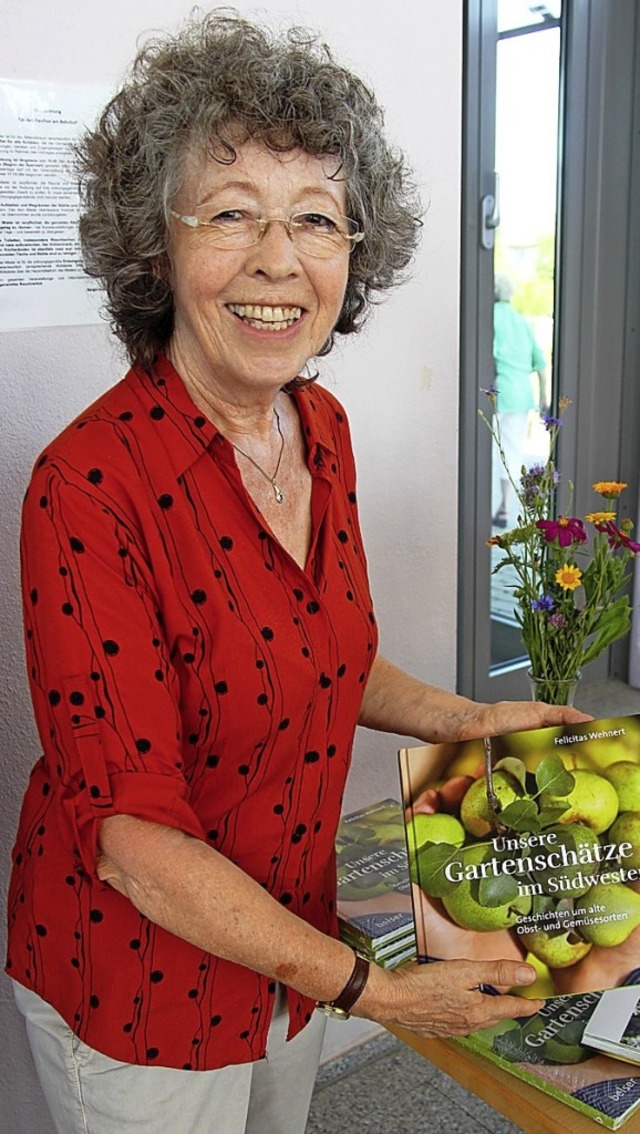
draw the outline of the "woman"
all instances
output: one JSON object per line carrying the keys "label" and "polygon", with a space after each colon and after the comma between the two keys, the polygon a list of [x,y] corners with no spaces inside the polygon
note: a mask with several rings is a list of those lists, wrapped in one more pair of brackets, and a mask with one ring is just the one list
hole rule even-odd
{"label": "woman", "polygon": [[[549,412],[550,384],[545,358],[529,323],[519,311],[510,304],[515,290],[513,281],[506,273],[498,272],[494,278],[493,349],[497,398],[497,415],[504,455],[504,463],[495,441],[492,450],[494,467],[499,470],[500,490],[500,503],[492,519],[493,526],[500,529],[508,527],[511,508],[516,499],[510,476],[517,480],[524,460],[530,411],[536,409],[543,418]],[[534,396],[532,376],[535,371],[538,383],[538,397]]]}
{"label": "woman", "polygon": [[367,88],[301,32],[275,39],[242,19],[215,14],[143,50],[128,81],[80,147],[85,203],[81,229],[87,267],[105,286],[113,325],[132,359],[131,372],[56,439],[38,461],[26,500],[23,529],[26,634],[34,704],[44,750],[26,794],[15,853],[9,963],[40,1075],[59,1131],[303,1131],[323,1034],[318,1003],[430,1035],[458,1033],[534,1009],[536,1002],[482,997],[477,985],[528,983],[534,973],[512,961],[384,971],[364,963],[336,939],[334,839],[356,723],[427,740],[471,736],[580,718],[573,710],[521,704],[481,705],[420,684],[379,657],[356,506],[354,467],[345,415],[333,396],[299,377],[309,360],[330,350],[335,335],[356,332],[375,293],[394,284],[411,259],[419,223],[404,161],[383,140],[380,111]]}

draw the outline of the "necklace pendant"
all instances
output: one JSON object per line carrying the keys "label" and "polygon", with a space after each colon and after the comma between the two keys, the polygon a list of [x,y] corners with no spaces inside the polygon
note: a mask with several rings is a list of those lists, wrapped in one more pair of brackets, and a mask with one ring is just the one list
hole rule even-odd
{"label": "necklace pendant", "polygon": [[272,485],[275,497],[277,503],[280,504],[284,501],[284,495],[282,491],[275,481],[272,481]]}

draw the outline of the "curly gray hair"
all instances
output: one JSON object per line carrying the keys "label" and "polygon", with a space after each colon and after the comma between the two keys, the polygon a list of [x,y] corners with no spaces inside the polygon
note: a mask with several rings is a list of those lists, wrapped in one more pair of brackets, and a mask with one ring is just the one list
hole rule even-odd
{"label": "curly gray hair", "polygon": [[86,271],[103,283],[111,325],[134,363],[148,366],[171,339],[175,311],[168,276],[169,211],[191,159],[209,155],[226,164],[233,162],[239,139],[256,139],[276,153],[300,148],[314,156],[335,156],[346,188],[349,214],[363,227],[365,238],[353,251],[344,303],[333,331],[319,354],[328,353],[336,335],[359,331],[377,294],[400,282],[413,256],[418,238],[420,203],[406,161],[383,137],[383,112],[363,81],[335,62],[327,46],[300,27],[276,35],[238,16],[232,9],[218,9],[203,17],[190,19],[177,34],[150,40],[136,56],[129,79],[105,107],[95,129],[86,133],[75,149],[83,204],[80,233]]}

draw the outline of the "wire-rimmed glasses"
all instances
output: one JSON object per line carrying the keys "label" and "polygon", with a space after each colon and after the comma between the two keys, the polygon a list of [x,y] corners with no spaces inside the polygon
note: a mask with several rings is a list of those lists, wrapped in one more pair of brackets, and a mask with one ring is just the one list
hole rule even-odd
{"label": "wire-rimmed glasses", "polygon": [[318,258],[328,258],[342,252],[351,253],[356,244],[365,237],[357,222],[347,217],[315,211],[300,212],[287,217],[283,216],[261,217],[250,209],[227,209],[214,215],[205,209],[200,209],[193,215],[183,215],[171,209],[170,213],[176,219],[193,228],[205,228],[211,246],[224,250],[245,249],[260,242],[269,224],[276,222],[284,224],[295,248],[301,253]]}

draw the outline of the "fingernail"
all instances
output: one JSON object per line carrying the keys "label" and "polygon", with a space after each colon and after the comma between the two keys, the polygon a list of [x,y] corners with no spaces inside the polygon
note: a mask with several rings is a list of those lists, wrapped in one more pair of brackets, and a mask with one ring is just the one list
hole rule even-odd
{"label": "fingernail", "polygon": [[536,978],[536,973],[532,966],[524,965],[519,965],[516,970],[516,978],[518,983],[523,984],[531,984]]}

